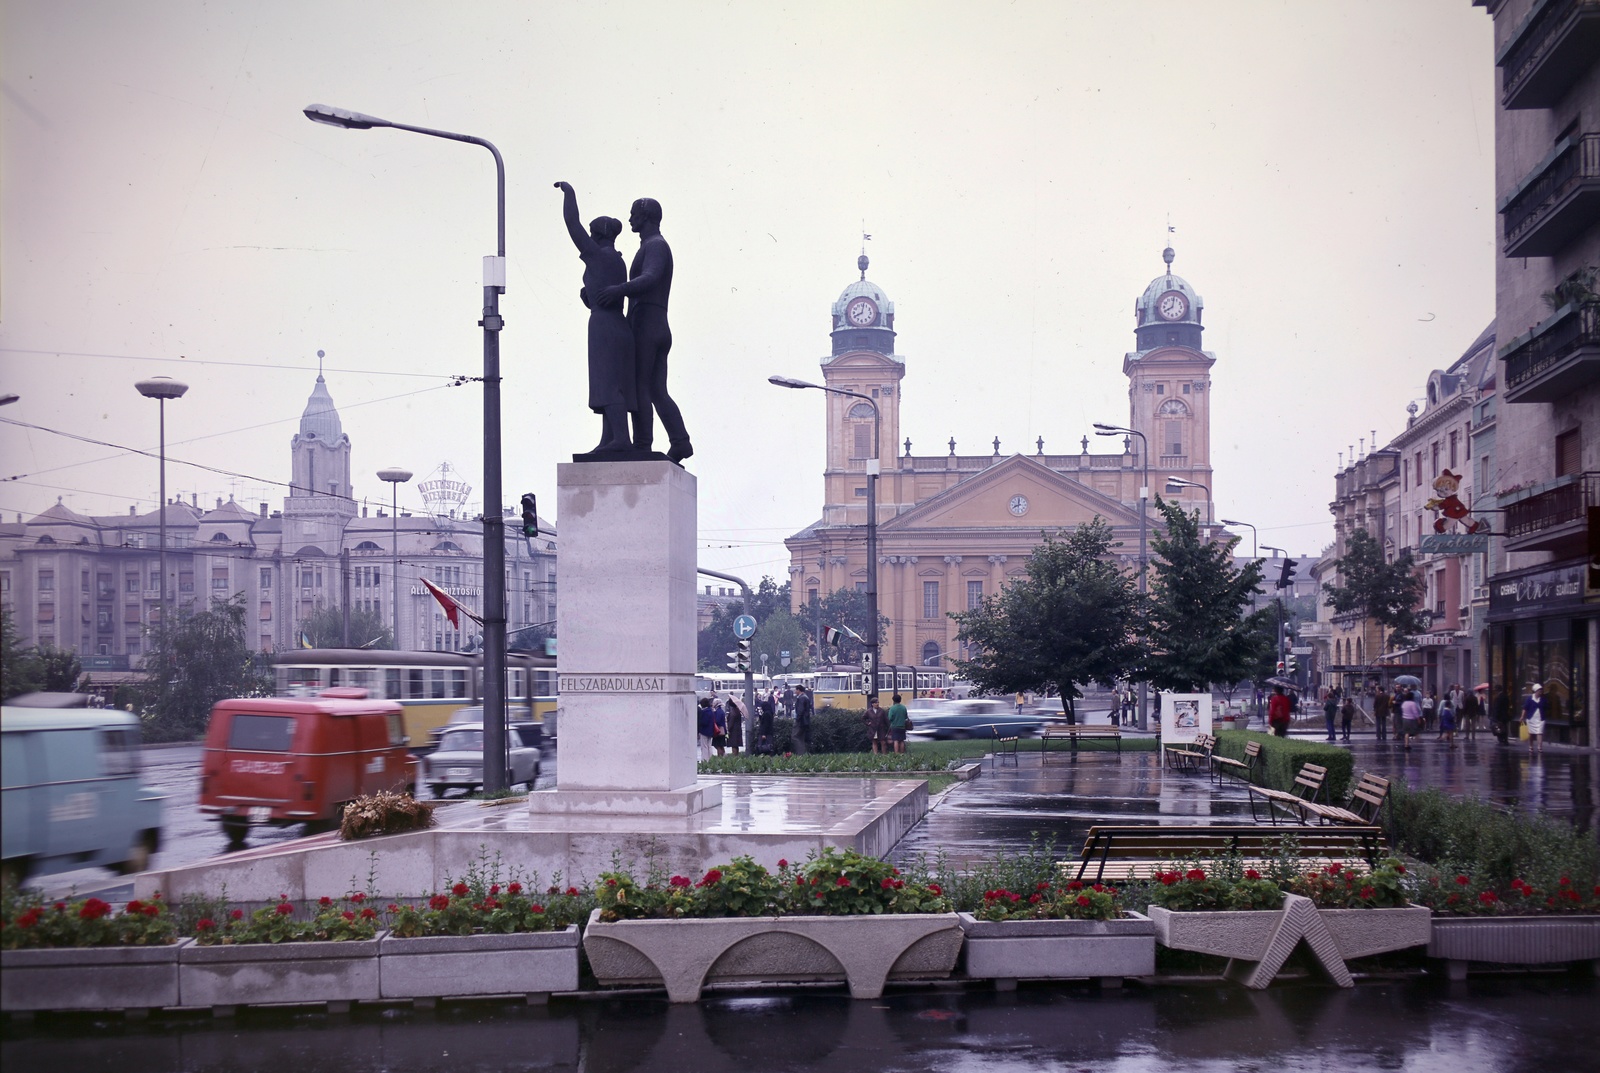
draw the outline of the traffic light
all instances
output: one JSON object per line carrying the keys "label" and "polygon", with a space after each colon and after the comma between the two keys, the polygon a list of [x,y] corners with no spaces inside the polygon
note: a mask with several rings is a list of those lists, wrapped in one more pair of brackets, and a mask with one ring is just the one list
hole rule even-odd
{"label": "traffic light", "polygon": [[521,498],[522,534],[529,539],[537,537],[539,533],[537,514],[536,497],[533,493],[524,493]]}
{"label": "traffic light", "polygon": [[1297,677],[1299,672],[1298,658],[1294,655],[1290,655],[1287,660],[1287,672],[1290,677]]}
{"label": "traffic light", "polygon": [[1279,676],[1284,676],[1286,669],[1286,662],[1279,660],[1276,665],[1276,674]]}
{"label": "traffic light", "polygon": [[1297,565],[1297,561],[1287,557],[1283,563],[1280,576],[1275,587],[1279,589],[1283,589],[1291,587]]}
{"label": "traffic light", "polygon": [[749,673],[751,669],[751,643],[749,639],[736,641],[736,651],[727,652],[730,661],[726,666],[737,673]]}

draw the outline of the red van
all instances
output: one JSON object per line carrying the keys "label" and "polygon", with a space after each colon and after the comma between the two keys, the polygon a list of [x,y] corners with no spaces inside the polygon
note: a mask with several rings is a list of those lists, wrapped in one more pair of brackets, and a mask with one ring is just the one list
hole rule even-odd
{"label": "red van", "polygon": [[312,698],[257,698],[225,700],[214,705],[205,744],[199,802],[200,811],[217,816],[232,848],[244,843],[251,825],[307,824],[308,833],[331,828],[341,820],[343,805],[360,795],[388,789],[415,793],[418,761],[409,753],[403,729],[403,709],[398,702],[370,699],[363,688],[331,688]]}

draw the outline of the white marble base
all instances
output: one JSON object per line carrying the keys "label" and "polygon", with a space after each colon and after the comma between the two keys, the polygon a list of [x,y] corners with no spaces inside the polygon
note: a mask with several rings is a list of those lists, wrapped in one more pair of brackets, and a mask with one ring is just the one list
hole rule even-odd
{"label": "white marble base", "polygon": [[[634,812],[677,811],[670,801],[697,799],[694,675],[696,667],[697,484],[694,476],[668,461],[566,463],[557,467],[558,511],[561,527],[561,599],[558,610],[561,750],[557,791],[582,793],[582,805],[547,805],[544,811],[592,810],[612,794],[619,807]],[[699,795],[704,808],[716,800]]]}
{"label": "white marble base", "polygon": [[528,797],[527,811],[533,815],[687,816],[720,806],[722,799],[722,785],[714,781],[700,783],[688,789],[668,791],[608,790],[580,790],[556,789],[531,793]]}

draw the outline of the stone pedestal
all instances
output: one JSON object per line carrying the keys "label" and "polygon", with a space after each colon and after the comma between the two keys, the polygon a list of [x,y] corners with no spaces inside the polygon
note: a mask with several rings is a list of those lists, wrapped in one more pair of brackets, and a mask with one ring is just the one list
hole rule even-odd
{"label": "stone pedestal", "polygon": [[559,610],[560,752],[556,790],[530,794],[529,811],[546,814],[688,815],[720,805],[720,783],[697,783],[694,675],[696,666],[697,479],[669,461],[562,463],[557,474],[561,549]]}

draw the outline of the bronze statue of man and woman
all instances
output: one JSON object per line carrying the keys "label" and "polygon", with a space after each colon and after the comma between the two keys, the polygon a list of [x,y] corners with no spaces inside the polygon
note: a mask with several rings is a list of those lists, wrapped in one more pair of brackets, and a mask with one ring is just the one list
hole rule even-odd
{"label": "bronze statue of man and woman", "polygon": [[669,440],[668,459],[677,464],[694,454],[680,411],[667,391],[668,356],[672,340],[667,316],[673,268],[671,249],[660,233],[661,207],[653,198],[640,198],[633,203],[628,223],[641,239],[629,271],[614,244],[623,227],[619,219],[597,216],[584,231],[571,185],[562,181],[553,185],[563,192],[563,220],[585,266],[580,298],[590,311],[588,333],[589,407],[602,417],[602,440],[592,452],[575,457],[576,462],[661,457],[653,453],[654,417],[658,413]]}

